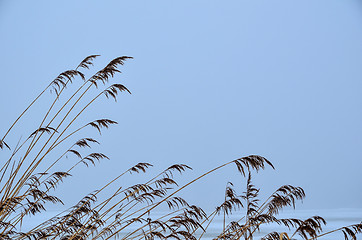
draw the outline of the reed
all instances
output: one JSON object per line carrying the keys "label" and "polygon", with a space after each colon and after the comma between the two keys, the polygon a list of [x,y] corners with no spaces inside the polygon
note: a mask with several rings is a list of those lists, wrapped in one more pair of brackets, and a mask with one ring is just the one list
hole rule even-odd
{"label": "reed", "polygon": [[[227,162],[208,171],[183,185],[177,183],[174,176],[192,169],[185,164],[175,164],[160,172],[143,183],[127,186],[121,186],[122,178],[132,174],[144,174],[153,166],[149,163],[139,163],[126,169],[103,186],[82,198],[73,206],[65,209],[60,213],[35,227],[22,232],[22,225],[28,221],[28,216],[45,214],[48,204],[63,204],[62,200],[55,194],[58,186],[78,168],[84,165],[89,166],[108,158],[105,154],[92,151],[92,147],[100,142],[93,138],[87,137],[75,139],[78,134],[89,128],[101,132],[118,122],[108,119],[96,119],[84,125],[77,125],[77,120],[102,96],[116,100],[120,93],[132,93],[122,84],[109,82],[117,74],[121,74],[119,67],[132,57],[125,56],[115,58],[102,69],[87,79],[82,71],[89,71],[98,55],[92,55],[85,58],[75,69],[66,71],[60,74],[41,92],[9,127],[0,140],[1,159],[0,182],[0,239],[54,239],[69,240],[92,239],[203,239],[216,216],[222,216],[223,220],[220,232],[214,239],[253,239],[262,227],[267,224],[276,224],[286,227],[284,232],[271,232],[260,239],[266,240],[295,239],[316,239],[339,230],[345,239],[357,239],[357,234],[362,233],[362,224],[358,223],[328,232],[321,231],[326,222],[321,216],[313,216],[307,219],[278,218],[278,213],[285,207],[293,207],[306,196],[302,188],[289,185],[282,186],[263,202],[258,198],[260,189],[252,184],[252,175],[267,167],[275,168],[266,158],[255,155],[246,156]],[[224,201],[217,206],[214,211],[208,214],[199,207],[188,203],[182,196],[182,190],[199,180],[213,173],[229,166],[235,166],[235,174],[240,174],[245,178],[246,190],[240,194],[235,191],[232,183],[228,183],[225,190]],[[8,141],[9,136],[19,134],[17,127],[26,114],[49,90],[52,95],[52,101],[39,122],[38,127],[29,133],[27,138],[12,146]],[[65,171],[58,170],[67,157],[77,160]],[[245,215],[236,221],[227,222],[228,216],[236,213]],[[168,208],[168,212],[161,216],[153,215],[161,208]],[[75,81],[81,81],[77,88]],[[64,96],[65,100],[59,101]]]}

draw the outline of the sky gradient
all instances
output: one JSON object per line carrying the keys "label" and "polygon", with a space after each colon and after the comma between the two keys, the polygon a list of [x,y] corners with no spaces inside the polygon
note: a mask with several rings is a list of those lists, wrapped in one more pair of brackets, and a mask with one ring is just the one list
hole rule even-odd
{"label": "sky gradient", "polygon": [[[298,208],[314,209],[321,208],[362,208],[362,130],[361,126],[362,116],[362,3],[357,0],[314,0],[217,1],[211,0],[189,1],[14,1],[0,0],[0,46],[1,86],[0,91],[1,135],[35,96],[62,71],[74,68],[85,57],[92,54],[102,55],[95,62],[94,70],[98,70],[115,57],[125,55],[135,57],[120,68],[123,74],[115,78],[133,91],[131,96],[121,95],[117,104],[102,99],[83,118],[92,120],[99,117],[108,117],[120,123],[100,137],[102,151],[111,157],[111,161],[102,163],[96,168],[77,172],[64,192],[65,200],[72,201],[75,195],[83,196],[126,168],[138,162],[151,162],[158,171],[174,163],[184,163],[193,167],[194,171],[183,175],[192,178],[227,161],[251,154],[257,154],[265,157],[275,164],[276,171],[268,169],[255,176],[255,182],[266,196],[285,183],[303,187],[308,195],[303,205],[299,204]],[[232,167],[223,170],[194,185],[185,193],[191,200],[211,209],[221,202],[227,181],[240,182],[243,187],[245,182]],[[38,105],[17,128],[18,135],[9,138],[14,145],[24,129],[34,129],[32,117],[43,113],[47,100],[43,98],[44,105]],[[85,186],[82,179],[88,179]]]}

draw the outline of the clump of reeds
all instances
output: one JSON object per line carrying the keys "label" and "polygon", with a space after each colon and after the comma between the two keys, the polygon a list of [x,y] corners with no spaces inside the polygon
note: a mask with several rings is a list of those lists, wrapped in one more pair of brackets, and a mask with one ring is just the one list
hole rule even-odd
{"label": "clump of reeds", "polygon": [[[99,144],[96,139],[88,137],[74,139],[75,135],[86,128],[93,128],[100,132],[118,122],[108,119],[98,119],[77,127],[76,120],[98,99],[102,96],[116,100],[119,93],[131,93],[124,85],[117,83],[111,85],[110,80],[120,72],[118,68],[131,57],[124,56],[116,58],[89,78],[80,70],[88,70],[97,55],[92,55],[85,58],[75,69],[63,72],[48,85],[13,123],[0,140],[1,155],[0,184],[0,239],[60,239],[64,240],[95,239],[165,239],[169,238],[182,239],[200,239],[204,237],[210,224],[217,215],[223,216],[223,223],[215,239],[252,239],[262,226],[266,224],[275,223],[286,227],[286,232],[271,232],[261,239],[316,239],[331,232],[323,233],[322,228],[326,222],[321,216],[314,216],[304,220],[292,218],[284,219],[278,218],[279,211],[288,206],[294,207],[296,202],[304,198],[305,194],[302,188],[289,185],[282,186],[263,202],[258,199],[259,189],[253,185],[251,179],[252,173],[268,167],[274,168],[271,162],[260,156],[252,155],[233,160],[211,170],[182,186],[178,185],[174,177],[175,173],[181,173],[192,168],[183,164],[172,165],[147,181],[130,186],[119,186],[119,180],[125,175],[131,173],[144,174],[152,165],[148,163],[140,163],[126,169],[101,188],[85,196],[75,205],[33,228],[22,233],[21,229],[28,215],[42,214],[47,211],[46,203],[63,204],[62,200],[53,193],[65,178],[69,177],[74,169],[84,165],[95,165],[97,161],[108,158],[105,154],[91,151],[93,144]],[[200,207],[190,204],[179,195],[182,190],[198,180],[228,165],[234,165],[239,173],[245,177],[247,187],[244,193],[238,195],[233,188],[232,182],[227,185],[223,202],[219,204],[212,213],[207,214]],[[14,146],[7,142],[7,138],[27,111],[45,94],[49,90],[55,95],[37,128],[29,132],[27,138]],[[356,235],[362,232],[362,224],[355,224],[331,231],[341,231],[346,239],[356,239]],[[65,171],[57,170],[65,157],[74,157],[77,161]],[[73,81],[81,80],[81,84],[61,102],[60,97],[73,86]],[[246,212],[238,221],[226,222],[226,216],[235,213]],[[164,215],[156,217],[151,214],[161,207],[166,207],[170,210]]]}

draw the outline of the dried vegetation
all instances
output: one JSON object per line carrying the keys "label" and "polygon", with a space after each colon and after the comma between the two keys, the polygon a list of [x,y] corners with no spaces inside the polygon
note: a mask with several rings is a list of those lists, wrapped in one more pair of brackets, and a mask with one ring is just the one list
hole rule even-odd
{"label": "dried vegetation", "polygon": [[[233,160],[215,168],[180,187],[173,176],[191,169],[189,166],[181,164],[172,165],[147,181],[130,186],[119,186],[122,177],[131,173],[144,174],[152,165],[148,163],[138,163],[121,173],[101,188],[87,195],[76,204],[37,226],[22,232],[22,227],[30,215],[45,214],[48,203],[63,205],[62,200],[53,194],[64,179],[70,177],[73,169],[84,165],[89,166],[108,158],[104,153],[92,152],[92,146],[99,144],[97,140],[89,137],[73,139],[86,128],[92,128],[100,133],[118,122],[108,119],[98,119],[81,126],[76,126],[76,121],[89,106],[102,96],[116,100],[120,93],[131,93],[123,84],[111,84],[110,80],[120,72],[119,67],[132,57],[124,56],[116,58],[89,78],[80,70],[88,70],[98,55],[92,55],[85,58],[75,69],[63,72],[48,85],[13,123],[0,140],[1,155],[0,186],[0,239],[59,239],[63,240],[98,239],[200,239],[205,237],[211,222],[218,216],[223,218],[223,223],[215,239],[253,239],[263,225],[272,223],[284,226],[286,230],[282,232],[272,232],[264,236],[262,240],[297,239],[316,239],[332,232],[323,233],[322,228],[326,223],[322,217],[314,216],[304,220],[291,218],[286,219],[278,218],[279,211],[285,207],[295,207],[296,202],[302,200],[305,196],[303,189],[289,185],[282,186],[263,202],[258,199],[259,189],[252,184],[252,174],[267,167],[274,168],[271,162],[261,156],[253,155]],[[244,193],[237,195],[232,183],[228,183],[225,192],[224,201],[213,212],[208,214],[199,207],[189,203],[179,195],[181,190],[202,178],[229,165],[234,165],[237,172],[244,176],[247,188]],[[13,146],[7,143],[8,135],[14,132],[17,124],[34,104],[49,90],[54,96],[37,129],[33,130],[26,139]],[[340,231],[344,239],[356,239],[357,234],[362,232],[362,224],[355,224],[331,231]],[[66,157],[77,159],[65,172],[57,170]],[[82,81],[78,88],[75,87],[61,104],[59,100],[63,93],[73,85],[73,81]],[[227,222],[227,215],[244,212],[244,216],[237,221]],[[152,214],[162,206],[170,210],[163,215],[154,218]]]}

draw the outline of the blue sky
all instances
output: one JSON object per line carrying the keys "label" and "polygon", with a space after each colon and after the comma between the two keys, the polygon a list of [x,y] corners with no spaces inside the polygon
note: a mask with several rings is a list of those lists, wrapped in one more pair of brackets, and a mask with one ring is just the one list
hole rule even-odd
{"label": "blue sky", "polygon": [[[0,46],[1,86],[0,90],[1,126],[9,125],[41,90],[62,71],[74,68],[84,57],[93,54],[103,55],[96,60],[95,69],[99,69],[114,57],[125,55],[135,57],[121,68],[123,74],[115,78],[132,90],[132,96],[122,95],[116,105],[102,99],[83,118],[92,120],[96,117],[110,117],[120,124],[101,136],[102,150],[113,160],[101,164],[96,168],[77,172],[74,182],[66,187],[64,198],[69,201],[76,195],[83,196],[122,170],[140,161],[152,162],[158,171],[174,163],[186,163],[194,168],[194,172],[183,175],[191,178],[223,163],[250,154],[262,155],[275,164],[276,171],[267,170],[255,176],[255,181],[266,195],[283,184],[302,186],[306,190],[307,198],[299,208],[361,208],[362,130],[361,126],[362,114],[361,82],[362,78],[362,6],[359,0],[234,1],[58,1],[1,1],[0,2]],[[194,185],[185,195],[207,208],[215,206],[223,199],[222,195],[227,181],[239,182],[241,187],[245,184],[233,168],[227,168]],[[47,102],[45,97],[42,103],[32,110],[9,139],[14,145],[24,129],[34,129],[32,118],[42,114]],[[5,131],[4,127],[0,131],[1,136]],[[82,179],[88,179],[85,185]]]}

